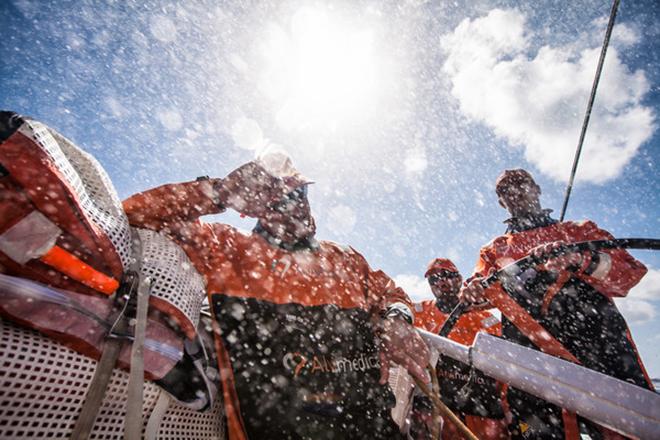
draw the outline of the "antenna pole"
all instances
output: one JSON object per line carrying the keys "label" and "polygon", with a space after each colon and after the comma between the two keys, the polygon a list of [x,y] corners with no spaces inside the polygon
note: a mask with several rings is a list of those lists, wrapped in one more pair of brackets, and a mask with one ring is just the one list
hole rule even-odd
{"label": "antenna pole", "polygon": [[582,148],[590,118],[592,109],[606,54],[613,28],[620,0],[614,0],[612,7],[604,41],[602,47],[595,77],[593,82],[590,96],[581,131],[568,184],[566,190],[560,217],[560,221],[564,220],[565,215],[568,203],[571,193],[578,164]]}

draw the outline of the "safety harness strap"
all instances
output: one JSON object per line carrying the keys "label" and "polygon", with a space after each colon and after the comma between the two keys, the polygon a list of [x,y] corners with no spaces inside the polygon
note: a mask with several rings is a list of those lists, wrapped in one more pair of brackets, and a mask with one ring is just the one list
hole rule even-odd
{"label": "safety harness strap", "polygon": [[497,308],[527,337],[542,351],[546,353],[575,363],[580,364],[576,357],[569,351],[550,333],[543,327],[521,306],[504,291],[499,282],[485,290],[485,295],[491,304]]}
{"label": "safety harness strap", "polygon": [[[137,232],[132,232],[132,248],[133,256],[129,270],[125,274],[119,292],[125,294],[125,302],[124,306],[107,336],[101,358],[97,365],[82,408],[71,435],[71,440],[87,440],[92,430],[101,405],[122,347],[123,340],[114,335],[124,335],[128,332],[130,315],[134,314],[130,309],[134,306],[136,293],[138,297],[138,303],[141,295],[148,299],[148,284],[146,294],[140,295],[140,291],[144,290],[142,278],[140,274],[140,258],[142,245]],[[139,388],[140,400],[139,414],[141,415],[142,383]],[[143,325],[146,325],[146,306],[142,306],[145,317]],[[144,340],[144,331],[139,346],[141,352]],[[141,368],[143,377],[143,361]],[[129,395],[132,393],[129,385]]]}
{"label": "safety harness strap", "polygon": [[[121,339],[108,337],[105,343],[101,358],[95,370],[92,380],[88,389],[84,403],[71,435],[71,440],[87,440],[90,434],[107,388],[111,378],[112,372],[120,353],[122,343]],[[128,319],[121,317],[115,327],[115,331],[119,333],[126,333],[128,326]]]}
{"label": "safety harness strap", "polygon": [[156,404],[149,417],[145,430],[144,439],[147,440],[156,440],[160,426],[170,404],[171,399],[165,391],[161,390]]}
{"label": "safety harness strap", "polygon": [[[124,429],[124,439],[129,440],[140,439],[142,427],[142,414],[144,379],[144,344],[146,328],[150,289],[150,279],[143,276],[141,272],[138,272],[137,297],[137,304],[136,323],[131,355],[131,366],[128,387],[128,394],[126,408],[126,415]],[[141,255],[141,243],[137,233],[134,233],[133,242],[135,247],[139,247],[139,253],[134,253],[134,256]]]}

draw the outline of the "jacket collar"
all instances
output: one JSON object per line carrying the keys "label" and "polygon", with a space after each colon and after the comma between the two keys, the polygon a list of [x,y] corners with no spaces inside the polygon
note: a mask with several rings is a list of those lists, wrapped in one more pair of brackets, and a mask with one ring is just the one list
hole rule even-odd
{"label": "jacket collar", "polygon": [[531,229],[548,226],[557,223],[558,221],[550,216],[552,209],[543,209],[540,213],[532,214],[521,217],[512,217],[504,221],[507,226],[506,233],[516,233],[525,231]]}

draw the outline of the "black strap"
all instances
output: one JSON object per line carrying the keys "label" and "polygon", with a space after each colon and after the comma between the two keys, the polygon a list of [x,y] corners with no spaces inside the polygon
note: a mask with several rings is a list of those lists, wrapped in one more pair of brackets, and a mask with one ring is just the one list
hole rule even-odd
{"label": "black strap", "polygon": [[453,309],[448,317],[443,324],[439,332],[439,336],[447,337],[453,328],[460,317],[466,312],[469,307],[469,304],[459,302]]}
{"label": "black strap", "polygon": [[8,111],[0,111],[0,144],[6,140],[14,134],[18,129],[25,121],[23,117],[18,114],[14,112]]}

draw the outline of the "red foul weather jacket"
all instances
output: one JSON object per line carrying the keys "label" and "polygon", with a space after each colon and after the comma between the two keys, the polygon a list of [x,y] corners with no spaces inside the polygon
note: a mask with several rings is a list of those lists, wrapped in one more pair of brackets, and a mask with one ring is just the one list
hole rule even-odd
{"label": "red foul weather jacket", "polygon": [[396,434],[388,412],[394,401],[388,387],[379,385],[379,360],[371,322],[377,314],[393,303],[403,303],[412,307],[406,294],[384,273],[370,268],[362,255],[350,248],[323,241],[294,251],[275,246],[259,233],[245,234],[228,225],[200,221],[201,216],[222,211],[213,201],[211,185],[205,181],[165,185],[133,196],[123,203],[132,225],[165,232],[181,246],[206,281],[209,300],[215,320],[215,333],[229,436],[231,440],[242,439],[315,437],[320,438],[390,438]]}
{"label": "red foul weather jacket", "polygon": [[[523,271],[510,271],[509,280],[490,286],[490,295],[497,295],[503,290],[562,345],[578,362],[589,368],[649,389],[653,387],[637,351],[626,323],[613,301],[613,297],[625,297],[630,289],[640,281],[648,269],[623,249],[610,249],[586,255],[581,267],[559,273],[547,271],[541,266]],[[592,221],[573,221],[559,222],[551,218],[547,209],[542,215],[527,219],[510,219],[507,233],[496,238],[481,249],[475,273],[485,277],[491,268],[500,269],[525,256],[536,246],[557,241],[572,243],[584,241],[614,239],[611,234],[601,229]],[[560,409],[513,388],[509,387],[507,397],[514,419],[510,428],[513,438],[564,437],[577,438],[577,426],[567,418],[562,417]],[[507,316],[514,311],[502,309],[502,333],[504,338],[528,347],[544,349],[531,341],[524,322],[519,322],[517,328]],[[537,344],[546,344],[541,338]],[[593,432],[594,427],[586,427]]]}

